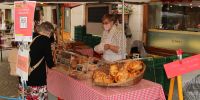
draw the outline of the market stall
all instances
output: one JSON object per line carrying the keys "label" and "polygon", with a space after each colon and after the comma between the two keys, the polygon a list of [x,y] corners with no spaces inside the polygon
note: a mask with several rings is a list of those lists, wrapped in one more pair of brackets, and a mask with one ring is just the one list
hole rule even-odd
{"label": "market stall", "polygon": [[[53,54],[55,63],[56,63],[56,67],[52,68],[53,69],[48,69],[47,74],[47,90],[55,96],[65,100],[105,100],[110,99],[114,100],[118,99],[139,100],[137,99],[146,100],[165,100],[165,97],[162,86],[159,84],[143,79],[143,76],[147,65],[140,59],[131,59],[121,60],[113,62],[108,62],[103,59],[96,57],[95,52],[94,54],[93,48],[87,46],[87,45],[80,43],[76,41],[68,41],[66,42],[60,41],[55,45]],[[124,6],[122,6],[123,11],[122,14],[122,28],[124,25]],[[99,0],[98,2],[103,2],[103,0]],[[123,33],[126,32],[123,27]],[[124,5],[124,0],[123,1],[122,5]],[[87,1],[91,3],[91,0]],[[52,1],[53,3],[58,1]],[[145,0],[140,2],[146,2]],[[68,1],[63,1],[64,3]],[[130,0],[126,1],[131,2]],[[113,1],[108,1],[111,2]]]}
{"label": "market stall", "polygon": [[[142,69],[137,70],[133,68],[131,71],[125,67],[126,62],[121,65],[119,64],[113,71],[117,70],[116,75],[112,75],[112,65],[110,65],[110,62],[104,62],[104,61],[94,57],[94,53],[90,48],[76,48],[75,44],[72,43],[70,47],[70,42],[60,47],[66,49],[58,49],[58,53],[54,55],[56,55],[57,63],[57,67],[53,69],[48,69],[47,83],[48,91],[52,94],[62,99],[66,100],[70,99],[71,100],[77,100],[81,99],[86,100],[99,100],[114,99],[112,100],[119,99],[125,99],[136,100],[141,99],[145,100],[149,99],[154,100],[158,99],[159,100],[165,100],[165,95],[163,91],[162,86],[156,83],[142,79],[145,69],[145,65],[140,68]],[[90,60],[98,59],[98,61],[94,63],[95,62]],[[124,28],[124,20],[122,20],[122,25]],[[118,75],[126,78],[118,78]],[[122,19],[124,19],[124,14],[122,14]],[[98,72],[103,68],[103,71]],[[136,60],[137,63],[141,61]],[[131,60],[131,62],[136,62],[134,61]],[[106,67],[109,69],[104,69]],[[80,45],[76,46],[80,47]],[[67,46],[68,48],[64,48]]]}

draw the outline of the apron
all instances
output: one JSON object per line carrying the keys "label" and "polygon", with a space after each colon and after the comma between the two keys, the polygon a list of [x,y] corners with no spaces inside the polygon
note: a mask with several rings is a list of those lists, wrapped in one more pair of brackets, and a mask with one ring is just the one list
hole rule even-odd
{"label": "apron", "polygon": [[[111,62],[123,59],[124,58],[122,54],[114,53],[114,52],[110,50],[106,50],[103,52],[103,56],[104,60]],[[112,46],[112,39],[115,33],[113,32],[109,32],[111,33],[106,33],[108,34],[106,39],[105,40],[106,45],[107,44],[111,44]]]}

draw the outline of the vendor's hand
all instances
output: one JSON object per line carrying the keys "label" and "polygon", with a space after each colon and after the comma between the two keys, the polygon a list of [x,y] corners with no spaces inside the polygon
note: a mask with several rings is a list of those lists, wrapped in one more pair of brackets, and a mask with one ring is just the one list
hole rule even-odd
{"label": "vendor's hand", "polygon": [[110,45],[109,44],[105,44],[104,46],[104,50],[106,50],[110,49]]}

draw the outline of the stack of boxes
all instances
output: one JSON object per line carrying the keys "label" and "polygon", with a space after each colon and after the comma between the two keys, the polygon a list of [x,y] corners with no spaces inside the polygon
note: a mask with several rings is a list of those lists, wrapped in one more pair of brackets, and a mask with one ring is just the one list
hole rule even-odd
{"label": "stack of boxes", "polygon": [[84,26],[75,26],[75,41],[83,42],[84,43],[89,46],[93,48],[95,46],[99,44],[101,40],[101,37],[92,35],[93,34],[87,33],[86,32],[86,27]]}

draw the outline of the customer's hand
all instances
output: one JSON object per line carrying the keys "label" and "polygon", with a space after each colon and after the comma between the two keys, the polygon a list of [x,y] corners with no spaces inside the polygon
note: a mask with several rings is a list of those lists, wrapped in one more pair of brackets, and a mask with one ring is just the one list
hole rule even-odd
{"label": "customer's hand", "polygon": [[109,44],[105,44],[104,46],[104,50],[106,50],[110,49],[110,45]]}

